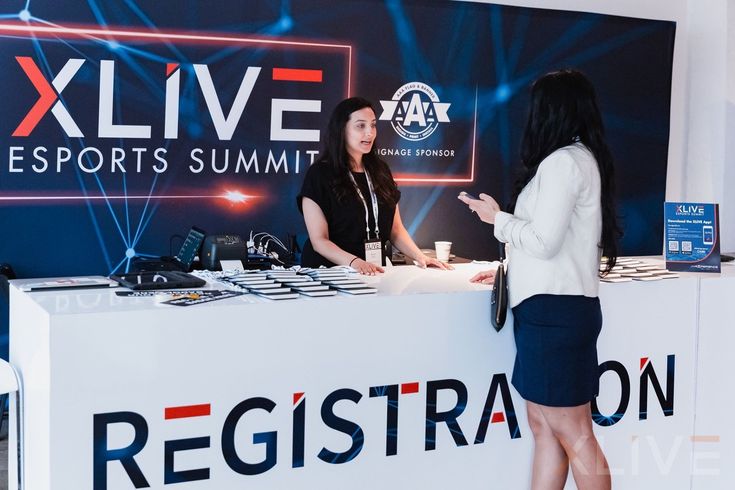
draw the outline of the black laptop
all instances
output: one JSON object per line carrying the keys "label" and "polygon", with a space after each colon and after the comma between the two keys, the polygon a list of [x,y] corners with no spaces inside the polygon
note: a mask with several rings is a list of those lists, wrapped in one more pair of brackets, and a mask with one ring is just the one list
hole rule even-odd
{"label": "black laptop", "polygon": [[129,273],[109,276],[122,286],[134,290],[184,289],[198,288],[205,285],[206,281],[185,272],[177,271],[147,271],[145,272]]}

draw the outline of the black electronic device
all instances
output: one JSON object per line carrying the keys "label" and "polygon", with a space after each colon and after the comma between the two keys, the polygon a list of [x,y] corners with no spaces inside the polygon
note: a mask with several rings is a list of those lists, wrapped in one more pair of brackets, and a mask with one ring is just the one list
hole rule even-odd
{"label": "black electronic device", "polygon": [[221,270],[220,260],[240,260],[245,265],[248,261],[248,252],[246,244],[239,235],[208,235],[204,240],[200,257],[203,267],[208,270]]}
{"label": "black electronic device", "polygon": [[206,281],[190,274],[180,271],[147,271],[145,272],[132,273],[109,276],[122,286],[134,290],[182,289],[197,288],[205,285]]}
{"label": "black electronic device", "polygon": [[195,258],[199,253],[206,234],[202,229],[192,226],[179,251],[175,258],[182,266],[184,271],[189,271]]}
{"label": "black electronic device", "polygon": [[465,191],[461,191],[463,192],[460,192],[460,196],[463,196],[470,199],[476,200],[480,200],[479,198]]}
{"label": "black electronic device", "polygon": [[133,272],[178,271],[187,272],[191,270],[194,260],[199,253],[203,242],[205,238],[205,231],[193,225],[186,238],[185,238],[177,255],[173,257],[167,256],[163,256],[159,258],[153,258],[135,257],[131,262],[131,269]]}

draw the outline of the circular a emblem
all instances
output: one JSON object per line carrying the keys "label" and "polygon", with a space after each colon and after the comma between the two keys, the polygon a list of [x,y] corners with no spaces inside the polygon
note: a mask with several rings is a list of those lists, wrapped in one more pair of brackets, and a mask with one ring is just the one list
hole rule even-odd
{"label": "circular a emblem", "polygon": [[405,84],[396,91],[390,101],[381,101],[383,112],[380,117],[381,120],[389,120],[396,133],[406,140],[413,141],[419,141],[427,138],[436,130],[440,123],[449,121],[447,114],[450,103],[441,103],[434,90],[424,82],[410,82]]}

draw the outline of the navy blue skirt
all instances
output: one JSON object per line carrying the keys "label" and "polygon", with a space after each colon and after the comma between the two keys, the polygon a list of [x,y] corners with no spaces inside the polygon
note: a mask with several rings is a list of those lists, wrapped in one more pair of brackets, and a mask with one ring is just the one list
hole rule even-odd
{"label": "navy blue skirt", "polygon": [[517,350],[512,379],[512,383],[524,399],[546,406],[567,407],[582,405],[594,399],[599,393],[598,361],[596,343],[601,329],[602,319],[599,299],[582,296],[556,295],[543,294],[530,297],[512,309],[514,321],[514,333]]}

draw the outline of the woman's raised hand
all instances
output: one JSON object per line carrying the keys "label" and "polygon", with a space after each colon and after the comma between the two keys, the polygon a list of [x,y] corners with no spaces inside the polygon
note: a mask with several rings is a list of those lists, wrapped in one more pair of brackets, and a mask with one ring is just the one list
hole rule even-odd
{"label": "woman's raised hand", "polygon": [[462,192],[457,198],[466,204],[467,204],[473,213],[477,213],[478,217],[484,222],[491,224],[494,224],[496,214],[500,211],[500,207],[496,201],[489,195],[482,193],[479,195],[479,199],[472,199]]}

